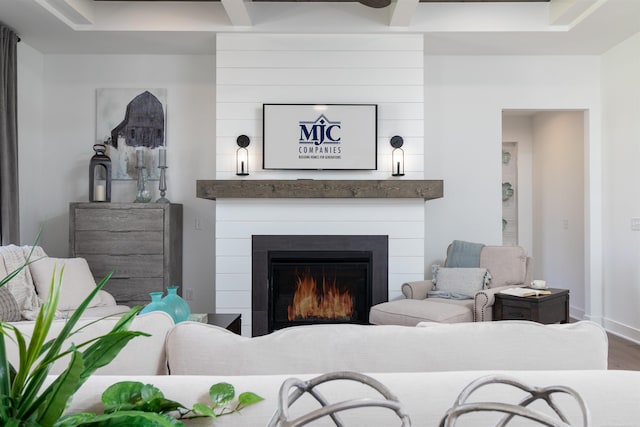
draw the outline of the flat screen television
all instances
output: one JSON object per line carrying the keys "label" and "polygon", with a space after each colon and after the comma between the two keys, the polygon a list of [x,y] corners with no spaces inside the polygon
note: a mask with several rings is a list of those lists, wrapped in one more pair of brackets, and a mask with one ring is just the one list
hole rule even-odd
{"label": "flat screen television", "polygon": [[263,169],[324,170],[377,170],[377,104],[263,104]]}

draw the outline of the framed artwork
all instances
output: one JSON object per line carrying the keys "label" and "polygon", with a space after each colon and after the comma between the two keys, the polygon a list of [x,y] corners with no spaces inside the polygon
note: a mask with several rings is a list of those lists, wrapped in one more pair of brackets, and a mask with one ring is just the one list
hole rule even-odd
{"label": "framed artwork", "polygon": [[263,104],[263,169],[331,170],[377,170],[377,104]]}
{"label": "framed artwork", "polygon": [[158,160],[159,152],[158,148],[166,145],[166,89],[103,88],[97,90],[96,98],[97,102],[96,113],[96,143],[104,143],[107,147],[107,153],[112,161],[112,180],[132,180],[137,178],[136,160],[136,150],[141,150],[148,180],[159,180]]}

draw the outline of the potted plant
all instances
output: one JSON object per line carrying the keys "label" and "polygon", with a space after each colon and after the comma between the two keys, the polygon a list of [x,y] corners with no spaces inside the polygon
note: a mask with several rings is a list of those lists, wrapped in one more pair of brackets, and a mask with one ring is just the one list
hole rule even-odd
{"label": "potted plant", "polygon": [[[213,403],[209,405],[196,404],[192,410],[186,410],[183,405],[166,400],[160,391],[148,385],[126,382],[114,384],[104,394],[105,414],[76,414],[63,417],[63,413],[75,393],[96,370],[110,363],[132,338],[149,334],[128,330],[140,307],[135,307],[126,312],[107,334],[65,349],[64,342],[82,328],[74,329],[89,303],[110,278],[111,273],[104,278],[78,307],[55,338],[46,340],[55,316],[65,267],[52,275],[48,297],[41,306],[35,321],[32,337],[28,343],[19,329],[8,323],[0,322],[0,425],[8,427],[54,427],[124,425],[151,426],[177,426],[183,424],[168,414],[176,410],[179,416],[217,416],[236,411],[263,399],[252,393],[240,394],[238,405],[228,411],[224,410],[234,396],[234,391],[225,385],[214,385],[210,393]],[[48,385],[46,379],[52,365],[60,358],[70,356],[68,367]],[[8,361],[4,339],[14,339],[19,351],[19,361],[15,369]],[[0,281],[1,288],[31,263],[32,250],[25,263]]]}

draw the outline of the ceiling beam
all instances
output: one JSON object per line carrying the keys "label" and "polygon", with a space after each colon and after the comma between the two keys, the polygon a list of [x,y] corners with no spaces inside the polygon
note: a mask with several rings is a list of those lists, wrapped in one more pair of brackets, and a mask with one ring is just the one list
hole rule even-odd
{"label": "ceiling beam", "polygon": [[393,27],[408,27],[415,13],[419,0],[393,0],[391,5],[390,14],[390,21],[389,25]]}
{"label": "ceiling beam", "polygon": [[552,0],[550,3],[550,25],[572,25],[588,11],[593,6],[597,3],[604,3],[600,0]]}
{"label": "ceiling beam", "polygon": [[72,27],[75,25],[85,25],[92,24],[94,19],[94,4],[89,0],[35,0],[37,3],[66,24]]}
{"label": "ceiling beam", "polygon": [[223,6],[233,26],[252,26],[252,22],[247,6],[248,0],[221,0]]}

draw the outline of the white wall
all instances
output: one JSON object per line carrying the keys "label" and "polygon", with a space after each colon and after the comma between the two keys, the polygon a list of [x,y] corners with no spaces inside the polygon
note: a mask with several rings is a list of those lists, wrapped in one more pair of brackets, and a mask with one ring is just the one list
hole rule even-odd
{"label": "white wall", "polygon": [[[39,189],[37,196],[27,193],[23,196],[32,202],[23,204],[23,229],[32,230],[38,221],[44,226],[42,245],[51,256],[68,256],[68,202],[88,200],[88,167],[95,139],[96,89],[105,87],[124,88],[162,87],[167,89],[168,198],[173,202],[184,204],[184,243],[183,288],[192,290],[194,299],[190,302],[193,312],[208,312],[214,309],[213,225],[214,211],[212,203],[195,198],[195,180],[215,177],[215,60],[214,56],[74,55],[24,55],[19,59],[22,69],[42,58],[43,63],[42,95],[32,100],[30,90],[20,93],[20,102],[29,104],[35,120],[41,116],[41,135],[30,134],[31,123],[20,122],[20,150],[21,162],[33,157],[35,167],[28,173],[21,172],[21,189]],[[132,202],[135,198],[135,185],[133,181],[128,182],[118,181],[113,184],[112,202]],[[197,218],[200,222],[201,230],[193,229]],[[39,93],[36,75],[33,92]],[[43,107],[41,115],[35,102],[40,102]],[[30,138],[22,138],[25,132]]]}
{"label": "white wall", "polygon": [[603,96],[604,186],[604,199],[603,208],[605,221],[604,268],[604,306],[605,326],[612,331],[640,341],[640,232],[631,230],[631,219],[640,217],[640,107],[640,33],[627,40],[603,55]]}
{"label": "white wall", "polygon": [[[423,140],[424,124],[423,101],[423,37],[418,35],[348,35],[218,34],[217,39],[217,169],[217,179],[235,179],[236,137],[244,133],[251,138],[250,155],[251,175],[246,179],[289,179],[304,178],[327,179],[391,179],[391,153],[390,138],[395,135],[403,135],[405,155],[405,179],[423,179]],[[378,103],[378,171],[262,171],[262,103]]]}
{"label": "white wall", "polygon": [[533,239],[534,257],[536,261],[535,278],[545,279],[550,287],[570,289],[571,315],[578,318],[584,318],[585,302],[585,292],[584,185],[584,127],[583,112],[540,112],[533,117],[533,224],[534,234]]}
{"label": "white wall", "polygon": [[548,109],[588,110],[590,119],[586,125],[586,169],[585,187],[590,196],[587,201],[585,235],[586,266],[585,285],[588,290],[585,300],[585,314],[594,320],[600,321],[602,284],[601,267],[601,156],[600,57],[592,56],[426,56],[425,62],[425,179],[444,179],[444,198],[426,203],[425,230],[425,266],[444,258],[446,246],[454,239],[459,239],[494,244],[501,244],[501,174],[502,110]]}

